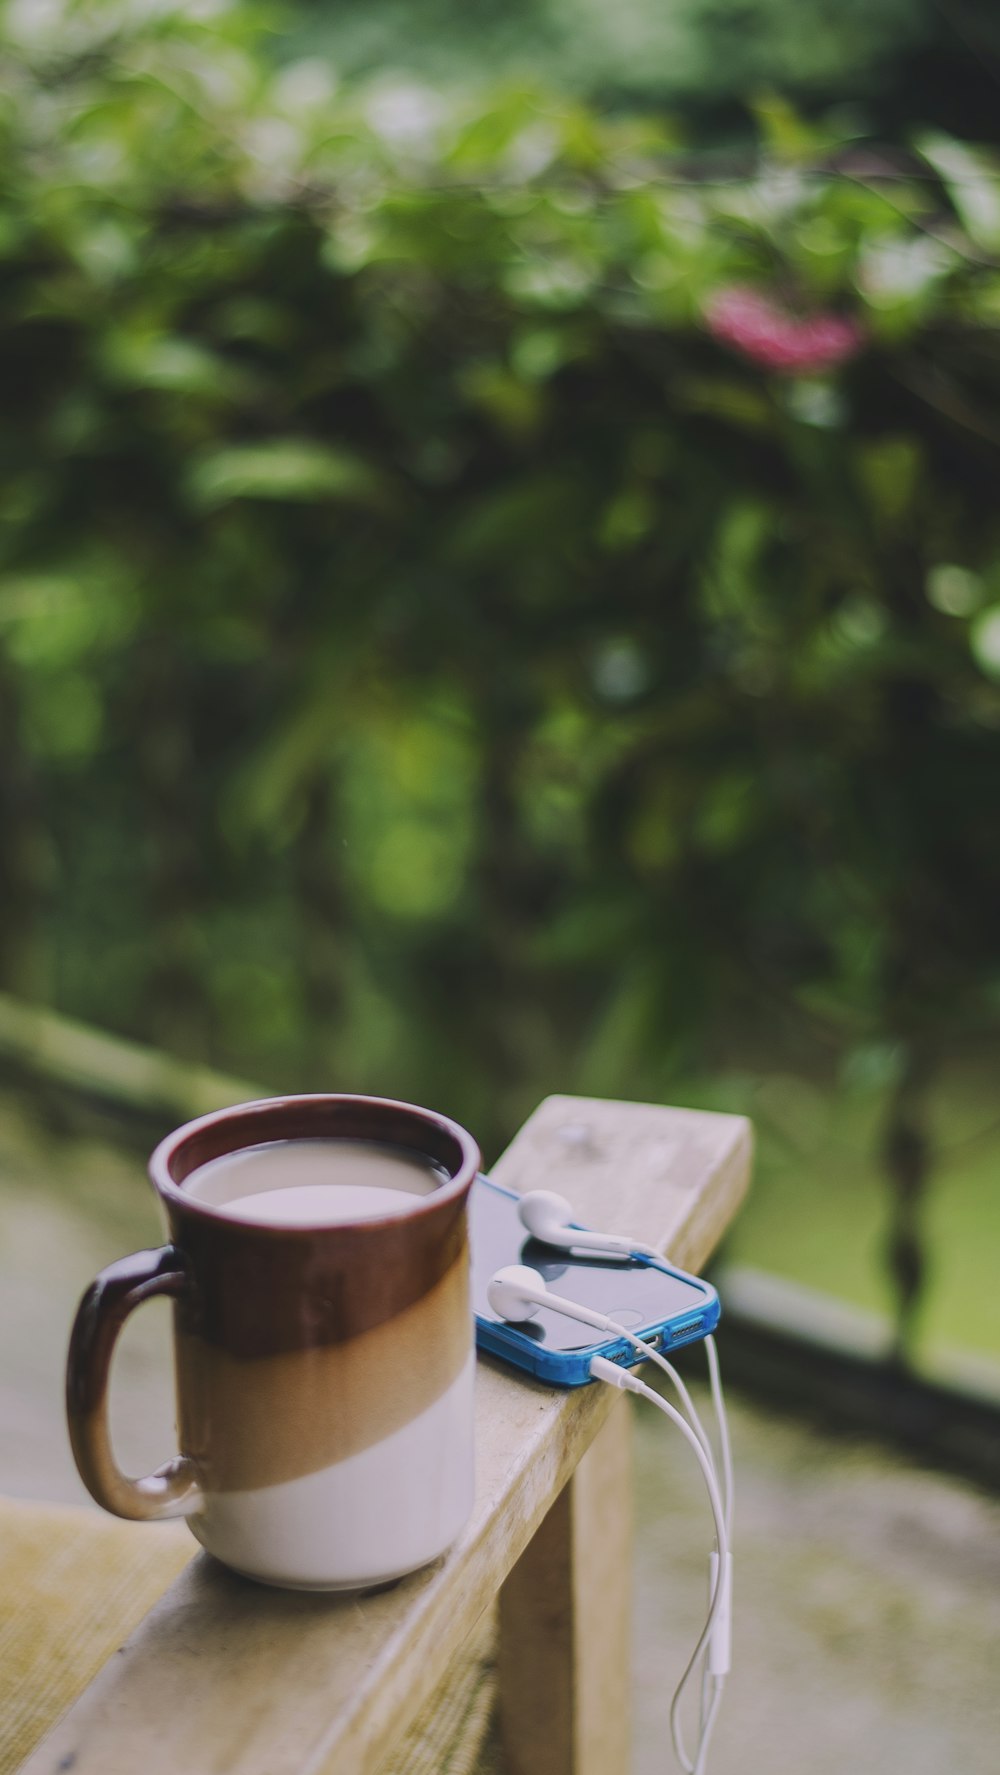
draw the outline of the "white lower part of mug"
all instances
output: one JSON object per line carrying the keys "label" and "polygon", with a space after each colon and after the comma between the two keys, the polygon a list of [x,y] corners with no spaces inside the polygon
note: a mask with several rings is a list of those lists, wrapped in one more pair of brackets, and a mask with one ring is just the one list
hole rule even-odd
{"label": "white lower part of mug", "polygon": [[449,1388],[415,1419],[380,1442],[328,1468],[288,1482],[252,1491],[206,1492],[204,1509],[187,1520],[191,1531],[208,1551],[232,1568],[263,1583],[288,1588],[326,1590],[369,1588],[406,1575],[435,1559],[453,1543],[471,1513],[474,1496],[473,1416],[474,1354]]}

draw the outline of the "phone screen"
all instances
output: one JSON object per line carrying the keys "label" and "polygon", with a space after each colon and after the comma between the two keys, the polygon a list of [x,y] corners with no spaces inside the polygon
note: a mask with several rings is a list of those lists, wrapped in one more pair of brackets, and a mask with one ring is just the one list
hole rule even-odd
{"label": "phone screen", "polygon": [[[614,1319],[631,1331],[656,1326],[687,1311],[696,1312],[705,1306],[711,1292],[693,1280],[638,1263],[578,1259],[537,1241],[525,1232],[517,1213],[517,1197],[478,1177],[470,1194],[470,1226],[473,1307],[477,1317],[495,1324],[504,1324],[489,1305],[487,1287],[495,1271],[512,1264],[525,1264],[539,1272],[548,1288]],[[570,1352],[591,1348],[603,1334],[543,1307],[532,1320],[517,1323],[516,1330],[541,1348],[551,1352]]]}

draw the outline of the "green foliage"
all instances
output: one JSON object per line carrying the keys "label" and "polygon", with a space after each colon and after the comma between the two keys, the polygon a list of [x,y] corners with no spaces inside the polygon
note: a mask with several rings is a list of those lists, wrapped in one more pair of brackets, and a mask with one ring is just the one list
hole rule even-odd
{"label": "green foliage", "polygon": [[[240,11],[92,3],[7,8],[2,112],[0,358],[5,394],[0,599],[3,986],[50,996],[64,1009],[288,1084],[380,1088],[449,1106],[492,1140],[545,1088],[658,1095],[699,1046],[799,1043],[808,1028],[835,1054],[927,1053],[998,1018],[1000,829],[990,811],[1000,763],[1000,363],[994,160],[938,133],[890,156],[764,105],[753,165],[707,180],[659,120],[606,120],[575,101],[520,88],[474,104],[398,81],[338,92],[317,62],[268,71]],[[767,367],[768,340],[727,334],[716,304],[747,286],[770,303],[795,367]],[[832,316],[849,340],[837,362],[803,350]]]}
{"label": "green foliage", "polygon": [[462,5],[453,0],[344,0],[334,9],[310,0],[299,0],[291,16],[298,22],[291,36],[300,53],[322,51],[351,78],[378,68],[402,69],[439,83],[482,84],[485,69],[508,76],[542,78],[563,90],[614,96],[635,103],[657,101],[698,113],[743,104],[747,94],[777,88],[802,100],[878,101],[909,77],[921,52],[940,53],[950,36],[933,4],[918,0],[780,0],[617,0],[613,7],[594,0],[488,0]]}

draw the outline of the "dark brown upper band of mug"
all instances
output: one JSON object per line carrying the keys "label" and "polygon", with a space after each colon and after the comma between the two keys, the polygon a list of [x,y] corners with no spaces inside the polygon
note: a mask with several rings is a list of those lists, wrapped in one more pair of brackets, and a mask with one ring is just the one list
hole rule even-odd
{"label": "dark brown upper band of mug", "polygon": [[[344,1342],[382,1324],[421,1300],[466,1253],[466,1198],[481,1161],[475,1141],[461,1126],[431,1110],[387,1099],[333,1094],[273,1098],[222,1109],[183,1126],[160,1143],[150,1159],[150,1177],[166,1208],[172,1239],[181,1253],[191,1285],[177,1300],[178,1328],[239,1356],[253,1357]],[[190,1195],[182,1186],[188,1176],[213,1159],[270,1141],[345,1138],[385,1142],[433,1160],[447,1171],[449,1180],[414,1201],[404,1214],[337,1225],[267,1225],[241,1221]]]}

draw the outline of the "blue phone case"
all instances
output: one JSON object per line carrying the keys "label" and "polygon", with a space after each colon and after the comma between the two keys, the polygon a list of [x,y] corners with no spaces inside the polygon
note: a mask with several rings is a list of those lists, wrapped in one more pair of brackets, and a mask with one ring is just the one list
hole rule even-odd
{"label": "blue phone case", "polygon": [[[551,1384],[572,1388],[592,1382],[589,1367],[596,1355],[631,1368],[642,1359],[628,1340],[610,1338],[576,1351],[551,1351],[541,1347],[510,1324],[484,1319],[476,1313],[476,1336],[478,1346]],[[635,1336],[649,1340],[657,1336],[664,1355],[712,1333],[722,1315],[718,1296],[712,1285],[666,1262],[639,1257],[633,1261],[660,1270],[693,1286],[703,1297],[703,1304],[636,1328]],[[475,1188],[483,1185],[517,1201],[516,1192],[505,1190],[485,1177],[478,1178]]]}

